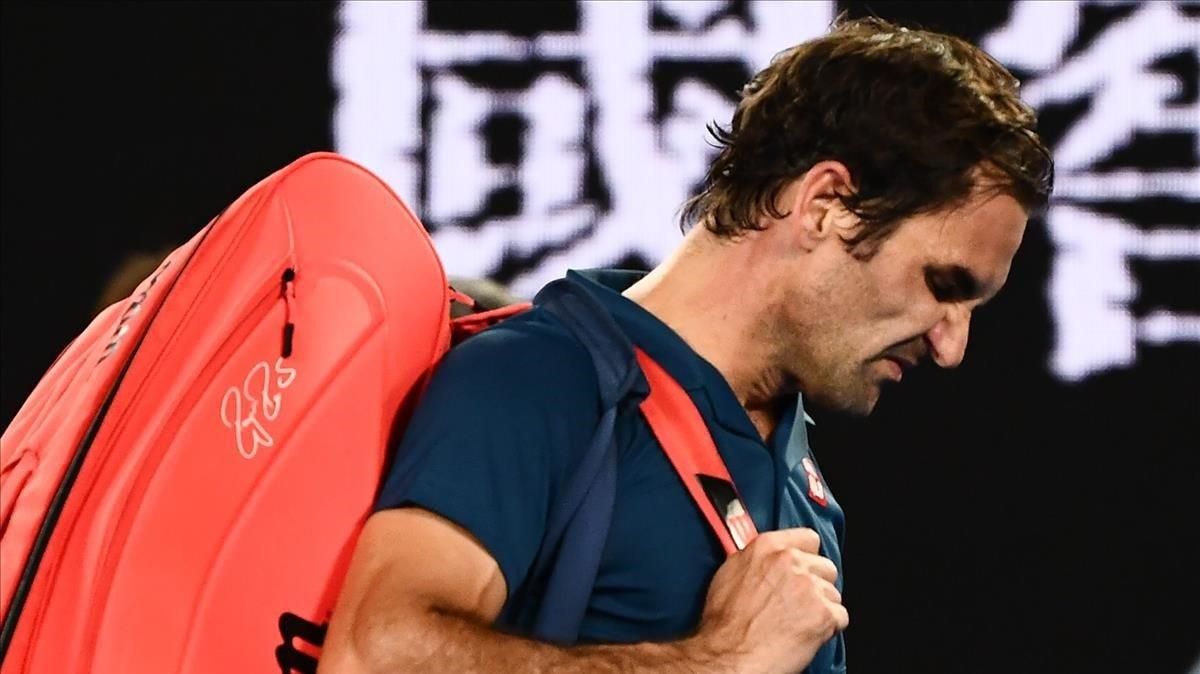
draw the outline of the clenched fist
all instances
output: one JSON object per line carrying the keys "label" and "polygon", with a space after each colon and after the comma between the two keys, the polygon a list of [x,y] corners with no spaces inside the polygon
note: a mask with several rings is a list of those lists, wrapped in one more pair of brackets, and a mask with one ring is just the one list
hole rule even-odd
{"label": "clenched fist", "polygon": [[698,634],[687,646],[697,661],[709,661],[726,671],[771,674],[795,674],[808,665],[822,645],[848,625],[849,618],[835,584],[837,570],[832,561],[818,554],[820,539],[815,531],[805,527],[762,533],[745,549],[729,557],[715,575],[709,591]]}

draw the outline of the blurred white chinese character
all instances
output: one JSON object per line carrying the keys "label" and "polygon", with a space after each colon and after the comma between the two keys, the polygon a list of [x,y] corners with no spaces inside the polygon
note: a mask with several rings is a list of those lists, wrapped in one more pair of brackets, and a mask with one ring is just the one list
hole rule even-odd
{"label": "blurred white chinese character", "polygon": [[983,48],[1009,66],[1036,74],[1022,86],[1022,97],[1035,107],[1090,99],[1090,105],[1055,146],[1056,190],[1047,220],[1057,250],[1048,293],[1057,333],[1050,367],[1062,378],[1075,381],[1099,370],[1135,363],[1138,344],[1200,341],[1200,317],[1163,311],[1136,317],[1130,306],[1140,293],[1129,267],[1130,259],[1200,259],[1200,231],[1160,227],[1145,232],[1122,220],[1092,212],[1083,205],[1090,201],[1133,201],[1150,196],[1168,196],[1189,200],[1200,198],[1200,167],[1166,171],[1137,166],[1100,171],[1095,167],[1131,143],[1136,133],[1184,132],[1195,153],[1200,153],[1200,109],[1195,102],[1175,103],[1187,84],[1176,75],[1151,68],[1162,59],[1185,51],[1200,52],[1200,21],[1188,17],[1172,2],[1138,4],[1128,16],[1111,24],[1083,49],[1066,56],[1081,24],[1082,2],[1016,2],[1008,24],[982,41]]}
{"label": "blurred white chinese character", "polygon": [[[654,265],[678,242],[675,212],[704,174],[709,155],[704,128],[709,121],[728,122],[739,82],[719,91],[703,72],[705,64],[741,64],[747,76],[767,63],[773,53],[826,30],[833,17],[832,1],[795,3],[754,0],[743,5],[726,0],[633,2],[579,1],[579,30],[521,37],[494,32],[450,32],[427,27],[424,3],[344,2],[341,8],[341,30],[334,49],[334,78],[340,95],[334,123],[336,148],[381,175],[433,228],[435,242],[450,274],[490,276],[508,255],[530,260],[509,284],[516,293],[528,295],[569,267],[602,266],[633,254]],[[538,60],[578,63],[584,84],[548,71],[524,91],[495,91],[457,75],[455,67],[485,62],[530,63]],[[525,131],[519,158],[499,166],[488,158],[484,127],[497,113],[517,119]],[[695,72],[671,83],[667,113],[656,116],[653,70],[659,63],[689,63]],[[477,220],[489,207],[488,198],[507,189],[520,211]],[[595,171],[603,200],[584,196],[585,172]],[[654,12],[676,27],[653,28]],[[430,106],[422,124],[422,99]]]}

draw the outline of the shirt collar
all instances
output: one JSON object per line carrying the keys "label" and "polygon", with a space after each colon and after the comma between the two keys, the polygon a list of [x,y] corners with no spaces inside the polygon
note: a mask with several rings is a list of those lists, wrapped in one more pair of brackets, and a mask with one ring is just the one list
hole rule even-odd
{"label": "shirt collar", "polygon": [[631,341],[641,348],[660,365],[686,390],[693,391],[705,386],[705,374],[701,368],[702,360],[678,334],[655,316],[639,305],[620,293],[644,276],[646,272],[623,270],[593,269],[567,272],[568,280],[586,289],[608,310]]}

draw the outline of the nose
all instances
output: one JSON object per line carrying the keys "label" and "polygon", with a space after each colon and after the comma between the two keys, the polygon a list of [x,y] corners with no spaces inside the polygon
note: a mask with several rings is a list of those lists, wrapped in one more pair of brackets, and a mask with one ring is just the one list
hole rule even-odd
{"label": "nose", "polygon": [[968,338],[970,319],[970,310],[962,304],[949,305],[946,314],[926,334],[931,356],[935,363],[944,368],[954,368],[961,364],[965,354]]}

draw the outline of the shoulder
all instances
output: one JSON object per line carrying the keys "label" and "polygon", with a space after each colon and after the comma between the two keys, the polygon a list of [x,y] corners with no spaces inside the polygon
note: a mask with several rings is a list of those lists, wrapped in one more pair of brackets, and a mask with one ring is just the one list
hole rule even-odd
{"label": "shoulder", "polygon": [[434,513],[471,533],[498,563],[510,591],[521,584],[543,539],[546,518],[577,457],[595,430],[600,404],[597,377],[586,348],[551,317],[535,309],[466,340],[443,356],[411,417],[403,425],[393,459],[376,500],[376,509],[383,510],[412,505]]}
{"label": "shoulder", "polygon": [[472,337],[450,350],[439,362],[410,417],[403,422],[388,483],[391,505],[398,505],[415,481],[445,485],[478,481],[474,491],[486,491],[482,483],[505,482],[516,485],[553,484],[567,472],[577,449],[584,446],[600,417],[600,401],[596,373],[586,350],[566,329],[535,309]]}
{"label": "shoulder", "polygon": [[599,393],[594,366],[586,348],[559,322],[538,307],[472,337],[451,349],[438,365],[430,384],[430,393],[435,396],[445,389],[455,390],[455,398],[472,397],[509,407],[533,404],[550,409],[592,407],[599,404]]}

